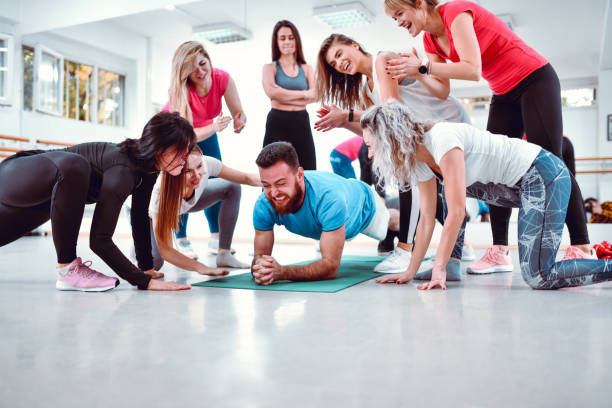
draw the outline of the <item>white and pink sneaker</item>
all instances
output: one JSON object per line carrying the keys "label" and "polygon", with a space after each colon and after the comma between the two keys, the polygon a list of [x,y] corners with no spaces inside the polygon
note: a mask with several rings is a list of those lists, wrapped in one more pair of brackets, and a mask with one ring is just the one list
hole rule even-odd
{"label": "white and pink sneaker", "polygon": [[467,268],[467,273],[472,274],[487,274],[499,272],[513,272],[513,265],[512,260],[509,254],[505,255],[502,251],[495,247],[489,247],[482,258],[479,261]]}
{"label": "white and pink sneaker", "polygon": [[575,259],[587,259],[598,260],[597,255],[593,249],[591,249],[590,253],[586,253],[579,249],[570,245],[566,250],[562,261],[570,260]]}
{"label": "white and pink sneaker", "polygon": [[56,267],[57,275],[56,289],[61,290],[71,290],[91,292],[107,291],[114,288],[119,285],[119,280],[105,275],[90,268],[92,263],[90,260],[83,263],[80,257],[77,258],[64,268]]}

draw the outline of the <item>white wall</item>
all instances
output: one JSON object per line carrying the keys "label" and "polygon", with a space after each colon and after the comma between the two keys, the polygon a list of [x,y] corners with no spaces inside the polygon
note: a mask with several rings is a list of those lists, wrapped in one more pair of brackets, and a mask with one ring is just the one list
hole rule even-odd
{"label": "white wall", "polygon": [[[13,87],[14,95],[12,106],[0,107],[0,134],[25,137],[33,141],[39,138],[72,143],[78,143],[88,141],[120,141],[128,137],[138,137],[150,113],[150,96],[146,96],[150,88],[150,82],[147,78],[147,39],[142,36],[132,33],[108,23],[101,22],[61,29],[56,31],[16,36],[15,41],[14,63],[15,71]],[[22,43],[31,46],[42,44],[62,54],[65,58],[79,62],[93,65],[125,75],[125,127],[120,128],[63,118],[34,111],[22,111],[23,75],[21,47]],[[19,25],[12,26],[18,33]]]}

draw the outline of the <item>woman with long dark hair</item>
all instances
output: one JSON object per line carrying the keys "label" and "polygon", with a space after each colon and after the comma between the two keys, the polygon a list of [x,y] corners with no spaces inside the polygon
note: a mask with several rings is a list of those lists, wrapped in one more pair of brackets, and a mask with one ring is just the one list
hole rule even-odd
{"label": "woman with long dark hair", "polygon": [[[105,276],[91,268],[91,262],[84,262],[76,255],[77,239],[86,203],[96,203],[90,231],[90,248],[119,276],[140,289],[161,290],[187,290],[190,286],[151,279],[163,276],[154,271],[150,237],[150,221],[147,212],[153,186],[160,171],[175,176],[180,176],[188,154],[195,142],[193,127],[178,115],[164,112],[156,115],[145,125],[141,138],[126,140],[118,144],[102,142],[85,143],[59,150],[34,150],[20,152],[0,162],[0,246],[8,244],[50,219],[57,256],[57,290],[103,291],[112,289],[120,283],[117,278]],[[123,203],[131,195],[131,220],[133,237],[138,267],[132,264],[115,245],[112,238]],[[165,197],[169,202],[178,201],[179,197]]]}
{"label": "woman with long dark hair", "polygon": [[264,64],[262,78],[264,91],[271,101],[271,109],[267,117],[263,147],[273,142],[284,141],[291,143],[297,151],[300,166],[307,170],[316,170],[316,157],[309,116],[306,110],[306,105],[317,100],[314,71],[306,62],[304,58],[300,36],[298,31],[294,24],[286,20],[281,20],[275,24],[272,35],[272,63]]}

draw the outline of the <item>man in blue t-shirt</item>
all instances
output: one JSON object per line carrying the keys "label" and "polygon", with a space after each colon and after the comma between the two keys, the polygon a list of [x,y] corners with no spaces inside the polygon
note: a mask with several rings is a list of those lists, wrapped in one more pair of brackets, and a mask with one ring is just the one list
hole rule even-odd
{"label": "man in blue t-shirt", "polygon": [[[379,240],[386,236],[387,228],[399,230],[399,213],[395,210],[388,210],[381,198],[364,183],[354,179],[347,179],[331,173],[318,171],[305,171],[299,165],[296,151],[291,144],[284,142],[277,142],[268,145],[261,151],[256,161],[264,190],[254,206],[253,220],[255,231],[255,252],[251,270],[256,283],[264,285],[280,280],[306,281],[332,279],[336,277],[345,241],[361,233]],[[322,259],[309,264],[297,266],[281,266],[271,255],[274,242],[273,228],[275,224],[284,226],[291,232],[320,241]]]}

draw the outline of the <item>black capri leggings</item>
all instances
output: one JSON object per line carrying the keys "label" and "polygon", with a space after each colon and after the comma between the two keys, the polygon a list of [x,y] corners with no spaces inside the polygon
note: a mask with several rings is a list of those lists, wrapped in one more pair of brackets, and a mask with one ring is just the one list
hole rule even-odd
{"label": "black capri leggings", "polygon": [[[562,115],[559,79],[552,66],[548,64],[532,73],[506,94],[492,96],[488,119],[487,130],[493,133],[506,135],[513,138],[521,138],[525,132],[528,141],[538,145],[560,157],[562,152]],[[583,207],[582,195],[574,176],[570,174],[571,182],[571,192],[565,221],[568,228],[572,245],[589,244],[589,239]],[[494,245],[508,245],[508,227],[511,209],[490,205],[491,225]]]}
{"label": "black capri leggings", "polygon": [[51,218],[54,244],[56,248],[58,263],[71,263],[76,257],[76,245],[88,192],[90,176],[90,163],[83,157],[77,154],[63,151],[52,151],[31,155],[17,155],[0,162],[0,247],[17,239]]}
{"label": "black capri leggings", "polygon": [[316,170],[316,158],[314,142],[312,134],[308,112],[306,110],[294,111],[285,111],[272,108],[268,114],[266,124],[266,130],[263,142],[263,146],[276,142],[283,141],[291,143],[295,149],[297,153],[300,166],[307,170]]}

